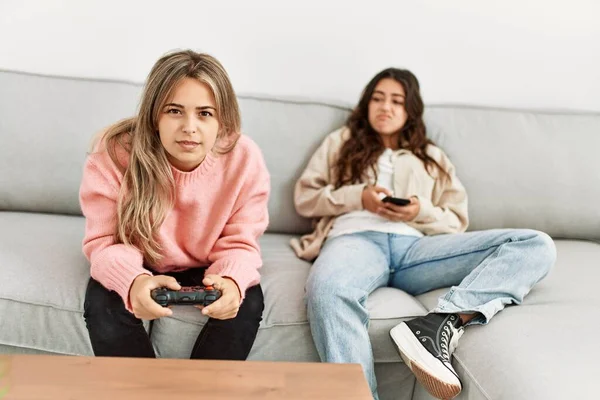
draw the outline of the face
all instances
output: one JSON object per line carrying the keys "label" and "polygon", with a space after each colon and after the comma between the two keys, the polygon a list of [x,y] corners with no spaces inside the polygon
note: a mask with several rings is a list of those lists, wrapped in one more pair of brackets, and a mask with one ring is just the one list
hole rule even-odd
{"label": "face", "polygon": [[400,129],[405,125],[408,117],[405,107],[405,92],[403,86],[395,80],[390,78],[384,78],[378,82],[371,97],[368,108],[368,119],[371,126],[375,131],[381,135],[385,142],[390,141],[399,134]]}
{"label": "face", "polygon": [[213,93],[207,85],[193,78],[184,78],[175,88],[171,96],[161,110],[158,125],[160,140],[167,153],[168,160],[174,167],[182,171],[191,171],[201,164],[205,157],[215,144],[219,128],[219,121],[216,114],[216,104]]}

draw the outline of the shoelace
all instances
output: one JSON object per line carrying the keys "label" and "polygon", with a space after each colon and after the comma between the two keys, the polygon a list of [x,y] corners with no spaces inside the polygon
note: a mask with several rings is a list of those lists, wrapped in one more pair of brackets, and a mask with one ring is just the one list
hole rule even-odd
{"label": "shoelace", "polygon": [[451,321],[447,321],[444,325],[441,335],[440,351],[442,356],[446,361],[450,362],[450,356],[454,351],[457,347],[459,338],[461,337],[464,331],[462,328],[456,329],[453,325]]}

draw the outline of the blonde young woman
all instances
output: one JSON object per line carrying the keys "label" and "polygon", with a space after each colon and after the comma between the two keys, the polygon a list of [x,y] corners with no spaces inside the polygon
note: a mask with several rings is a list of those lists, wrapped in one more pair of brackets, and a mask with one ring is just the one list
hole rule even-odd
{"label": "blonde young woman", "polygon": [[258,240],[268,225],[267,204],[270,190],[269,175],[259,148],[248,137],[240,135],[240,117],[236,97],[226,71],[214,57],[189,51],[181,51],[165,55],[156,62],[148,76],[137,115],[112,126],[103,134],[86,161],[80,191],[80,202],[86,222],[83,250],[91,264],[91,276],[86,293],[84,314],[94,353],[99,356],[156,357],[142,322],[172,315],[172,310],[157,304],[151,297],[151,290],[162,287],[178,290],[183,286],[210,285],[222,291],[222,298],[197,312],[209,317],[191,351],[191,359],[246,359],[254,342],[264,307],[259,272],[262,263]]}
{"label": "blonde young woman", "polygon": [[[467,194],[449,157],[427,138],[422,116],[424,108],[417,79],[410,71],[392,68],[379,72],[368,84],[346,126],[330,134],[312,157],[295,187],[295,205],[300,215],[317,219],[315,232],[291,243],[299,257],[314,261],[306,287],[307,311],[313,338],[322,361],[361,363],[373,393],[377,399],[377,387],[368,328],[367,298],[376,288],[388,286],[416,295],[443,287],[451,287],[429,314],[398,325],[389,334],[407,365],[430,393],[440,398],[452,398],[461,391],[461,381],[451,365],[451,356],[465,327],[474,324],[485,324],[508,304],[519,304],[534,285],[548,273],[555,260],[555,249],[552,239],[546,234],[531,230],[494,230],[465,233],[468,223]],[[408,205],[398,205],[381,200],[386,196],[409,199]]]}

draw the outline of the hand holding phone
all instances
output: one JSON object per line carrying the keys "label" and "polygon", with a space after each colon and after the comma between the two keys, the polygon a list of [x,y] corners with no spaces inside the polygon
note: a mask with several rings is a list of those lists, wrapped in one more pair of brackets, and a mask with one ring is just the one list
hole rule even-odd
{"label": "hand holding phone", "polygon": [[391,203],[398,206],[405,206],[411,203],[410,199],[399,198],[390,196],[387,196],[382,199],[382,202],[387,203]]}
{"label": "hand holding phone", "polygon": [[416,218],[420,211],[420,203],[417,196],[413,196],[409,199],[397,198],[390,196],[390,198],[386,200],[385,198],[380,201],[385,205],[377,210],[377,214],[391,221],[398,222],[403,222],[412,221]]}

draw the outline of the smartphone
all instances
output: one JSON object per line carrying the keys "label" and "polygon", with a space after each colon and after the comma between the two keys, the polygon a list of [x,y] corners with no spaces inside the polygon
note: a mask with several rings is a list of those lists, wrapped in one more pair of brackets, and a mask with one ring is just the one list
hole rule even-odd
{"label": "smartphone", "polygon": [[411,201],[408,199],[387,196],[382,199],[383,202],[388,202],[398,206],[405,206],[409,204],[410,204]]}

